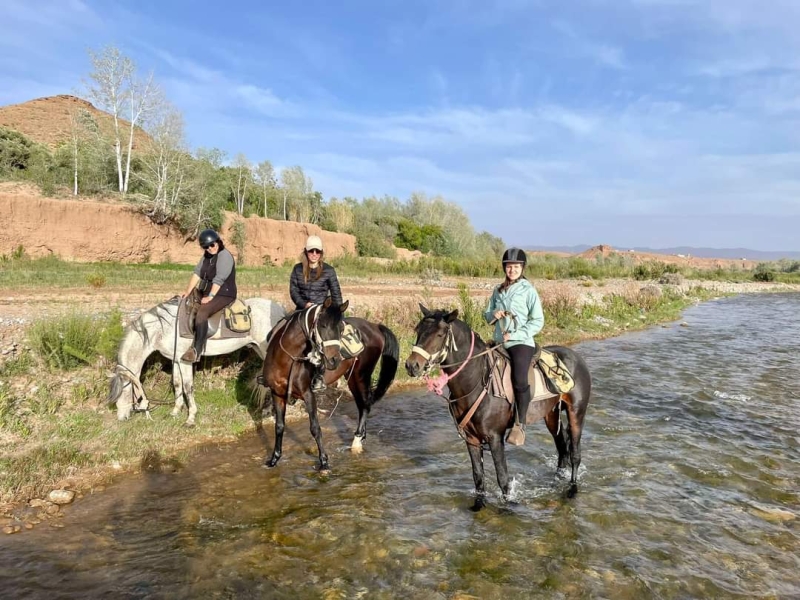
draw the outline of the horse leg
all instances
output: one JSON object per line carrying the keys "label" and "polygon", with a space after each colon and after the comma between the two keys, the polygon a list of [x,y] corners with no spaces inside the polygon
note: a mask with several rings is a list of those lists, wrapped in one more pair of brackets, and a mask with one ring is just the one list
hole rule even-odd
{"label": "horse leg", "polygon": [[503,432],[492,435],[489,439],[489,444],[495,468],[498,484],[505,500],[509,493],[509,482],[508,471],[505,453],[505,446],[503,440]]}
{"label": "horse leg", "polygon": [[[349,383],[349,387],[356,403],[359,415],[358,422],[351,448],[354,453],[361,453],[363,450],[363,443],[366,439],[366,425],[370,410],[367,400],[370,389],[364,385],[363,381],[359,376],[354,376]],[[369,376],[365,381],[370,382]]]}
{"label": "horse leg", "polygon": [[195,425],[195,418],[197,411],[197,407],[194,400],[193,387],[193,365],[189,363],[184,363],[180,361],[173,362],[173,371],[172,376],[175,395],[175,403],[171,415],[176,418],[185,404],[188,409],[188,417],[186,423],[187,427]]}
{"label": "horse leg", "polygon": [[328,462],[328,457],[323,448],[322,434],[318,419],[316,398],[309,388],[305,390],[303,397],[309,417],[310,427],[310,431],[317,444],[319,456],[319,472],[327,472],[330,470]]}
{"label": "horse leg", "polygon": [[545,423],[553,438],[558,452],[558,461],[557,470],[567,468],[568,451],[569,453],[566,437],[566,432],[564,427],[560,428],[560,423],[561,413],[557,404],[555,409],[548,412],[545,417]]}
{"label": "horse leg", "polygon": [[467,447],[471,461],[476,494],[475,502],[471,508],[472,511],[476,512],[482,509],[486,504],[485,496],[484,479],[483,451],[481,445],[471,445],[467,443]]}
{"label": "horse leg", "polygon": [[286,398],[273,393],[272,397],[275,416],[275,442],[272,456],[265,464],[268,468],[272,468],[276,466],[282,455],[282,442],[285,426]]}
{"label": "horse leg", "polygon": [[574,408],[568,406],[568,410],[570,450],[571,474],[570,486],[567,495],[570,498],[574,497],[578,492],[577,479],[578,471],[581,461],[581,452],[580,443],[582,431],[582,416],[578,414]]}

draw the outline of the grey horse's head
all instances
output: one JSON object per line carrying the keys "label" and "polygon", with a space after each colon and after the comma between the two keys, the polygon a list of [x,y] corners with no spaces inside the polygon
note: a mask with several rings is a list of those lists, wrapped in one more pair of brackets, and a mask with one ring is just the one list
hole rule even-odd
{"label": "grey horse's head", "polygon": [[111,379],[107,401],[109,406],[116,405],[117,411],[117,417],[120,422],[129,419],[133,411],[135,405],[144,399],[142,387],[133,383],[133,374],[124,373],[119,367]]}

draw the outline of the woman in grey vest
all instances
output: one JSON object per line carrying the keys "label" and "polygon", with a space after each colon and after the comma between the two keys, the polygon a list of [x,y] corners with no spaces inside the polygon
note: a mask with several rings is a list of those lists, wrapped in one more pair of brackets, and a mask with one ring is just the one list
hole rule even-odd
{"label": "woman in grey vest", "polygon": [[195,328],[193,345],[180,357],[183,362],[198,362],[203,351],[208,333],[208,320],[210,316],[222,310],[234,302],[237,295],[234,258],[229,250],[225,249],[223,242],[216,231],[208,229],[201,232],[198,238],[199,243],[205,253],[196,266],[183,297],[189,296],[196,287],[201,294],[201,301],[195,317]]}

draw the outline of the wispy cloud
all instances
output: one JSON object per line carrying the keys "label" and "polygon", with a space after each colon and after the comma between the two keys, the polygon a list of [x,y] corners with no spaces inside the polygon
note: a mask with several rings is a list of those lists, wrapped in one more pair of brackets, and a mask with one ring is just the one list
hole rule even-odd
{"label": "wispy cloud", "polygon": [[[800,39],[793,34],[800,23],[800,3],[784,0],[761,4],[745,0],[619,0],[577,0],[568,7],[534,0],[460,0],[352,5],[276,5],[267,10],[252,0],[222,14],[199,1],[189,22],[174,4],[107,5],[95,0],[39,1],[6,0],[0,7],[4,31],[0,39],[0,102],[18,102],[39,95],[71,91],[88,68],[84,49],[112,42],[133,55],[143,70],[153,69],[170,99],[184,112],[190,141],[282,165],[302,164],[325,196],[392,194],[405,199],[414,190],[442,195],[463,205],[477,225],[516,243],[582,243],[590,240],[632,245],[671,235],[674,243],[699,243],[685,236],[703,234],[698,224],[724,222],[740,228],[756,215],[776,223],[775,239],[790,239],[789,227],[800,215],[800,155]],[[733,246],[758,228],[718,234]]]}

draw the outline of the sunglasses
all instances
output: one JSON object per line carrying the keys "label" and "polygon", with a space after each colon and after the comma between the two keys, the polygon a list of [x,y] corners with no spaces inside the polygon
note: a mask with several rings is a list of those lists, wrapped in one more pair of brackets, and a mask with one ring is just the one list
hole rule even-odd
{"label": "sunglasses", "polygon": [[204,249],[208,249],[212,247],[217,245],[217,242],[212,242],[212,243],[200,246]]}
{"label": "sunglasses", "polygon": [[310,249],[305,251],[308,254],[322,254],[322,251],[317,249]]}

